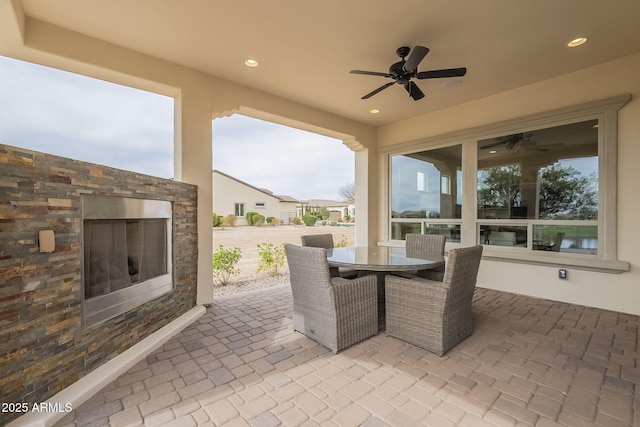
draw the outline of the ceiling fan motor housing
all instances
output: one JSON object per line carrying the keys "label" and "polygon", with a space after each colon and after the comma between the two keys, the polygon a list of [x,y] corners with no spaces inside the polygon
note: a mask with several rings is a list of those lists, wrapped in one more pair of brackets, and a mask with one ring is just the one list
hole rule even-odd
{"label": "ceiling fan motor housing", "polygon": [[411,74],[406,72],[403,67],[404,67],[405,62],[404,60],[393,64],[389,69],[389,73],[393,79],[394,79],[399,83],[403,84],[408,82],[411,77]]}

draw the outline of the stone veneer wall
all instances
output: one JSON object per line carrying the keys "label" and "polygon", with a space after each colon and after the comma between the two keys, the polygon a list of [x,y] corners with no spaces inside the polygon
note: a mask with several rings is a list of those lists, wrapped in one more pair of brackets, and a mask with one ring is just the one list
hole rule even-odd
{"label": "stone veneer wall", "polygon": [[[111,359],[195,306],[197,273],[197,189],[192,185],[87,163],[0,144],[0,402],[43,402],[105,362]],[[81,229],[81,194],[116,195],[126,197],[168,200],[173,202],[174,252],[174,289],[169,293],[124,314],[92,327],[82,328]],[[56,236],[56,248],[54,253],[40,253],[37,243],[38,230],[53,229]],[[19,415],[0,412],[0,426]]]}

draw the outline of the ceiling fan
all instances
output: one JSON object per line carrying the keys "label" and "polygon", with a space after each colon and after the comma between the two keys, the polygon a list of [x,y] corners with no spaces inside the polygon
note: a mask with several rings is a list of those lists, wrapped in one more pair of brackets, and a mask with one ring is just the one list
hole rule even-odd
{"label": "ceiling fan", "polygon": [[563,145],[562,143],[548,144],[541,146],[539,146],[537,141],[531,139],[534,135],[531,133],[516,133],[518,134],[508,135],[503,137],[495,138],[496,142],[480,147],[484,150],[503,146],[508,150],[512,150],[515,148],[521,148],[526,151],[548,152],[550,147]]}
{"label": "ceiling fan", "polygon": [[[413,77],[419,80],[426,79],[457,77],[465,76],[467,70],[465,67],[418,72],[417,67],[430,50],[422,46],[415,46],[412,52],[410,47],[403,46],[397,49],[396,53],[402,60],[395,63],[390,66],[388,73],[357,70],[351,70],[350,74],[357,74],[379,76],[392,79],[393,81],[385,84],[362,97],[361,99],[367,99],[375,95],[385,89],[397,83],[403,85],[411,98],[416,101],[423,98],[425,96],[416,83],[411,80]],[[409,54],[409,58],[405,59]]]}

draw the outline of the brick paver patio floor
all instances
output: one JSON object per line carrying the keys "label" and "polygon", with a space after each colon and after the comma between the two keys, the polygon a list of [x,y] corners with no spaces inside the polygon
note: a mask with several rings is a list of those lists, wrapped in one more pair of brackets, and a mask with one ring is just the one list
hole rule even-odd
{"label": "brick paver patio floor", "polygon": [[640,426],[638,316],[624,314],[477,288],[474,300],[474,334],[442,358],[385,335],[385,331],[336,355],[292,329],[290,287],[278,287],[219,299],[195,322],[57,424],[84,426],[90,425],[263,426],[471,426]]}

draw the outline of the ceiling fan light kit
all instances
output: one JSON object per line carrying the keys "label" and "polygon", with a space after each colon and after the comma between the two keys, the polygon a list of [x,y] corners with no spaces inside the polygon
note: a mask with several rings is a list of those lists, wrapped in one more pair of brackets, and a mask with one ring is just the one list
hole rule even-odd
{"label": "ceiling fan light kit", "polygon": [[[413,51],[408,47],[404,46],[397,49],[396,53],[402,60],[391,65],[388,73],[358,70],[351,70],[350,73],[383,77],[392,79],[393,81],[385,84],[365,95],[360,99],[368,99],[387,88],[396,84],[402,84],[411,98],[416,101],[422,99],[425,95],[415,82],[410,79],[414,78],[419,80],[441,78],[461,77],[465,75],[467,71],[466,67],[417,72],[418,66],[430,50],[426,47],[420,46],[415,46]],[[462,81],[456,80],[451,85],[446,87],[454,87],[459,85]]]}

